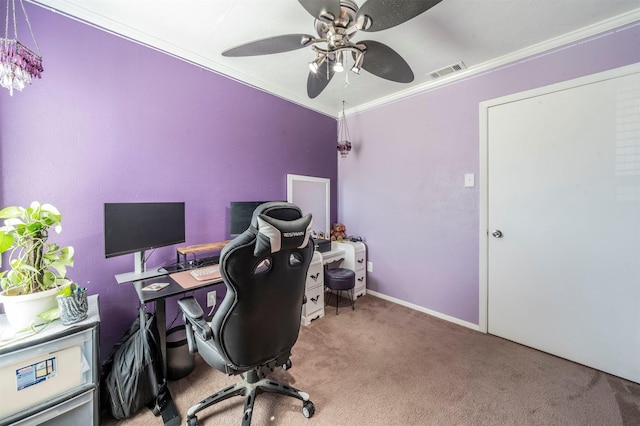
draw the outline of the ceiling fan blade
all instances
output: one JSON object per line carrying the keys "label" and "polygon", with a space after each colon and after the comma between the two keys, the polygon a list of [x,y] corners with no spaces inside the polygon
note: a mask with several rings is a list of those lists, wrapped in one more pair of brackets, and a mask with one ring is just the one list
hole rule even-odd
{"label": "ceiling fan blade", "polygon": [[221,53],[223,56],[228,57],[254,56],[279,53],[296,50],[304,47],[310,44],[314,37],[306,34],[287,34],[253,41],[227,50]]}
{"label": "ceiling fan blade", "polygon": [[331,61],[325,61],[319,68],[317,72],[309,72],[307,84],[307,91],[309,98],[313,99],[319,95],[325,88],[331,80],[334,74],[333,66],[329,66]]}
{"label": "ceiling fan blade", "polygon": [[384,30],[403,23],[421,14],[441,2],[443,0],[408,0],[404,1],[390,0],[368,0],[360,7],[356,16],[356,22],[360,23],[364,22],[363,31],[372,32]]}
{"label": "ceiling fan blade", "polygon": [[370,40],[359,42],[366,46],[366,51],[363,63],[362,68],[371,73],[379,77],[389,80],[402,83],[408,83],[413,81],[414,75],[410,67],[404,59],[395,51],[386,45],[376,41]]}
{"label": "ceiling fan blade", "polygon": [[[341,8],[340,5],[340,0],[299,0],[299,3],[316,19],[332,21],[340,15]],[[328,16],[329,13],[333,16]]]}

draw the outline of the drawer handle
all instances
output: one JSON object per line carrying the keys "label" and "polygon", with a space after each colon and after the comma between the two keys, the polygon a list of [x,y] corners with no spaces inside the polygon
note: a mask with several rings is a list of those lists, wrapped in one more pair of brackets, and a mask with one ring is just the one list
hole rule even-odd
{"label": "drawer handle", "polygon": [[318,277],[319,277],[320,273],[316,273],[315,275],[310,275],[311,278],[315,281],[317,281]]}
{"label": "drawer handle", "polygon": [[319,299],[319,296],[318,296],[314,298],[312,296],[311,300],[312,302],[317,303]]}
{"label": "drawer handle", "polygon": [[364,262],[364,259],[358,259],[357,262],[361,264]]}
{"label": "drawer handle", "polygon": [[359,279],[358,277],[358,281],[362,282],[364,279],[364,277],[360,277]]}

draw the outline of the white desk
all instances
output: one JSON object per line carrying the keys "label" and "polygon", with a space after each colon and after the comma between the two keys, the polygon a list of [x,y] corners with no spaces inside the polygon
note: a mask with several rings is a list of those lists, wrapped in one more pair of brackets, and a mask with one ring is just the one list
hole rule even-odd
{"label": "white desk", "polygon": [[361,242],[332,242],[331,250],[324,252],[315,252],[307,274],[305,295],[308,302],[303,306],[302,319],[302,325],[309,325],[312,320],[324,317],[324,267],[341,267],[353,270],[356,274],[356,281],[353,293],[355,299],[356,298],[366,294],[366,246]]}

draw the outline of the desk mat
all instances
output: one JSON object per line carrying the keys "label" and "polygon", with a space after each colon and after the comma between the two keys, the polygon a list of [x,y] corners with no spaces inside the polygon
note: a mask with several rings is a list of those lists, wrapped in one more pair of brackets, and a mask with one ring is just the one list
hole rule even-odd
{"label": "desk mat", "polygon": [[222,278],[220,272],[214,275],[212,279],[204,281],[197,280],[191,275],[190,271],[183,271],[176,273],[170,274],[170,277],[183,288],[187,289],[200,287],[206,284],[217,282],[221,282]]}

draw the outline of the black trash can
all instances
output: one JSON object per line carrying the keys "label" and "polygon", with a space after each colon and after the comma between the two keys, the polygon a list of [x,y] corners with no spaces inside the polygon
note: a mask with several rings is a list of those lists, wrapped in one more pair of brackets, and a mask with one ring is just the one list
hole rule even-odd
{"label": "black trash can", "polygon": [[167,359],[167,376],[169,380],[177,380],[186,376],[194,369],[195,363],[195,356],[189,352],[185,326],[183,325],[168,329],[166,337]]}

